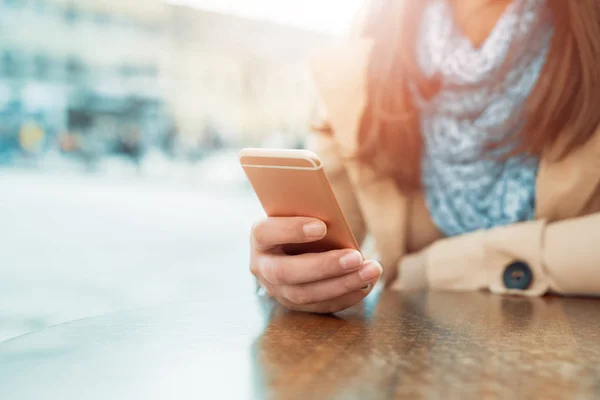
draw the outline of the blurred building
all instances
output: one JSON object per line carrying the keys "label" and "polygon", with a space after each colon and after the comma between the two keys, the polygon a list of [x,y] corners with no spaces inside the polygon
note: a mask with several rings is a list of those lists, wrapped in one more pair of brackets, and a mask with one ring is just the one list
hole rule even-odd
{"label": "blurred building", "polygon": [[149,139],[157,135],[166,118],[159,81],[159,56],[156,49],[163,42],[167,7],[159,0],[140,0],[123,2],[116,0],[87,0],[83,2],[60,0],[0,0],[0,137],[5,147],[18,138],[22,126],[37,125],[44,133],[46,145],[54,144],[59,135],[72,134],[84,136],[88,151],[103,151],[102,147],[111,146],[118,138],[142,130]]}
{"label": "blurred building", "polygon": [[189,134],[207,134],[216,129],[229,139],[248,144],[256,144],[266,137],[276,135],[294,138],[303,135],[308,129],[314,113],[315,101],[306,61],[312,49],[330,38],[326,35],[271,23],[176,6],[171,6],[170,11],[169,43],[164,54],[163,65],[165,74],[170,80],[167,96],[174,109],[181,129]]}
{"label": "blurred building", "polygon": [[0,155],[8,149],[18,147],[33,152],[57,145],[67,150],[76,148],[87,154],[100,154],[117,149],[130,152],[142,143],[146,146],[164,146],[175,139],[187,147],[215,146],[219,143],[258,144],[264,137],[276,135],[292,138],[303,134],[308,128],[314,108],[314,97],[304,60],[311,48],[327,39],[324,35],[269,23],[170,5],[161,0],[0,0]]}

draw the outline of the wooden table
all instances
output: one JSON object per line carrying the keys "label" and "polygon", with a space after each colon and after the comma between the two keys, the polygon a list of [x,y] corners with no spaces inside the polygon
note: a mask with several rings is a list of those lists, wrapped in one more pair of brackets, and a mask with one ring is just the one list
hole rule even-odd
{"label": "wooden table", "polygon": [[384,292],[372,296],[362,310],[352,310],[336,317],[310,315],[286,311],[268,300],[230,294],[222,298],[121,313],[69,323],[0,344],[0,398],[10,400],[41,399],[234,399],[256,398],[291,399],[326,399],[461,398],[600,398],[600,301],[585,299],[537,299],[502,297],[481,293],[406,293]]}

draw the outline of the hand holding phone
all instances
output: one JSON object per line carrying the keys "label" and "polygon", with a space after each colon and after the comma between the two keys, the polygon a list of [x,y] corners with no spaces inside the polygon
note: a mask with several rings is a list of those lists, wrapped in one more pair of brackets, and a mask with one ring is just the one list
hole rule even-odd
{"label": "hand holding phone", "polygon": [[269,293],[285,306],[291,309],[319,313],[329,313],[339,311],[359,303],[370,291],[382,274],[382,268],[377,262],[364,260],[323,170],[321,161],[314,153],[302,150],[275,150],[245,149],[240,154],[240,162],[269,218],[256,223],[252,231],[252,251],[250,269]]}

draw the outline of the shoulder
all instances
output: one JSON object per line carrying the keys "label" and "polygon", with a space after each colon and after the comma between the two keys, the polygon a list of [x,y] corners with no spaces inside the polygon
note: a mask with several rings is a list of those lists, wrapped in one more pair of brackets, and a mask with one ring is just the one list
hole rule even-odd
{"label": "shoulder", "polygon": [[[350,135],[356,131],[366,100],[366,80],[372,45],[372,41],[363,34],[371,1],[368,1],[357,11],[349,34],[318,48],[311,55],[309,62],[311,75],[323,112],[336,135]],[[343,137],[345,143],[352,143],[349,137]]]}
{"label": "shoulder", "polygon": [[355,13],[349,32],[349,36],[357,38],[363,36],[366,30],[373,15],[377,9],[378,5],[381,1],[371,0],[363,0],[360,6]]}
{"label": "shoulder", "polygon": [[[354,137],[357,132],[360,120],[367,101],[367,71],[370,57],[371,43],[367,40],[346,40],[322,48],[315,52],[310,61],[311,74],[319,101],[322,108],[322,114],[326,118],[336,137],[346,144],[351,146],[355,143]],[[354,152],[352,146],[348,151]]]}

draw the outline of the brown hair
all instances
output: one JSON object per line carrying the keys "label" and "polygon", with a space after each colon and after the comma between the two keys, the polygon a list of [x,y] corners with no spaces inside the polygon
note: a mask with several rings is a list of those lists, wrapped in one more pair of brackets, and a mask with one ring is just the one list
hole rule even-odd
{"label": "brown hair", "polygon": [[[439,88],[439,82],[424,80],[416,65],[414,46],[419,18],[427,1],[400,0],[374,0],[360,33],[373,39],[373,48],[367,76],[367,103],[360,122],[358,160],[374,167],[381,175],[392,176],[402,190],[414,190],[420,187],[420,163],[422,144],[417,111],[412,103],[407,83],[410,78],[417,82],[425,96],[434,94]],[[524,127],[510,141],[515,143],[515,152],[541,156],[551,149],[559,159],[591,138],[600,122],[600,7],[597,0],[546,0],[553,20],[554,32],[547,61],[537,84],[523,108]]]}

